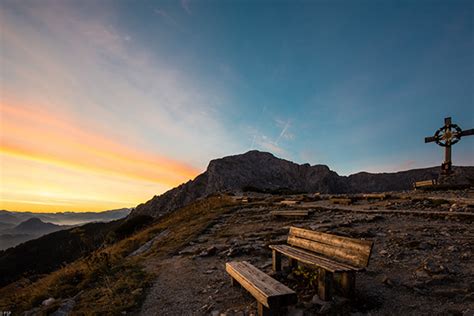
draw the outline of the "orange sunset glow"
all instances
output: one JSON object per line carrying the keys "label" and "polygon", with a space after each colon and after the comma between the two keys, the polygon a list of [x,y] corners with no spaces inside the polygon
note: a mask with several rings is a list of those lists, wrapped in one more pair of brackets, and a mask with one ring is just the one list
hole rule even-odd
{"label": "orange sunset glow", "polygon": [[97,211],[122,207],[132,207],[148,199],[196,176],[198,171],[190,166],[159,155],[155,152],[127,146],[122,141],[106,137],[80,127],[76,122],[68,117],[49,112],[39,105],[35,107],[2,100],[0,111],[2,133],[0,135],[0,160],[2,164],[1,173],[0,208],[19,211],[51,212],[64,211]]}

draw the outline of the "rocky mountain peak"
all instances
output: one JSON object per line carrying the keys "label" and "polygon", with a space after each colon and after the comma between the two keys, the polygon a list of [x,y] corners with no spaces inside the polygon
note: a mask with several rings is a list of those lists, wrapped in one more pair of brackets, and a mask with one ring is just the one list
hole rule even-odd
{"label": "rocky mountain peak", "polygon": [[[210,161],[206,171],[190,181],[151,199],[147,202],[138,206],[130,215],[144,214],[157,217],[184,206],[196,200],[215,193],[230,192],[253,191],[273,193],[283,192],[288,193],[316,192],[333,194],[342,193],[376,192],[412,189],[412,182],[436,178],[439,173],[439,167],[412,170],[395,173],[374,174],[363,172],[348,177],[340,176],[325,165],[298,164],[287,160],[276,157],[270,153],[253,150],[243,154],[228,156]],[[468,172],[474,179],[474,168],[465,166],[462,172]]]}
{"label": "rocky mountain peak", "polygon": [[198,176],[193,180],[179,186],[159,196],[155,196],[152,200],[138,206],[131,215],[144,214],[158,216],[185,205],[197,199],[219,192],[236,192],[248,190],[267,192],[302,192],[317,191],[325,193],[336,190],[336,187],[342,185],[339,181],[339,176],[324,165],[312,166],[308,164],[300,165],[290,161],[278,158],[270,153],[253,150],[246,153],[212,160],[209,164],[205,172]]}

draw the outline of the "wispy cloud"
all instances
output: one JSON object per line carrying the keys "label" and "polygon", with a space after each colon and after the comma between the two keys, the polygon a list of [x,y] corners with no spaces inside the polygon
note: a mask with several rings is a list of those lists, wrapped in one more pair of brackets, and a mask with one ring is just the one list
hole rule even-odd
{"label": "wispy cloud", "polygon": [[276,120],[277,125],[278,125],[283,128],[282,129],[279,135],[275,141],[275,144],[278,144],[282,138],[285,139],[289,140],[294,138],[293,134],[289,133],[288,130],[291,125],[289,118],[286,122],[280,120]]}
{"label": "wispy cloud", "polygon": [[286,158],[289,156],[286,150],[280,146],[274,141],[273,141],[266,136],[264,135],[260,135],[256,137],[256,145],[258,146],[265,151],[268,151],[281,157]]}
{"label": "wispy cloud", "polygon": [[182,8],[190,15],[192,14],[192,11],[190,9],[190,5],[189,7],[190,1],[191,0],[181,0],[180,3]]}
{"label": "wispy cloud", "polygon": [[165,23],[172,25],[177,25],[177,24],[176,20],[163,9],[154,9],[154,11],[153,12],[164,20]]}
{"label": "wispy cloud", "polygon": [[289,153],[282,147],[268,136],[262,133],[256,129],[250,128],[249,131],[252,139],[250,149],[257,149],[270,152],[284,158],[290,158]]}

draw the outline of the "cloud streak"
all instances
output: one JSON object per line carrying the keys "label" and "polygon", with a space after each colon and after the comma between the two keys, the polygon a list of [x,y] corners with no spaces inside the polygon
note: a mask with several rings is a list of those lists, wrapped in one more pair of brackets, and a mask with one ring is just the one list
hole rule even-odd
{"label": "cloud streak", "polygon": [[[279,135],[275,141],[276,146],[280,141],[283,138],[291,138],[292,136],[287,133],[288,129],[290,126],[290,120],[287,120],[286,123],[283,123],[283,127]],[[282,125],[282,124],[281,120],[276,122],[280,124],[278,125]]]}
{"label": "cloud streak", "polygon": [[[147,199],[158,190],[162,191],[195,177],[200,171],[186,164],[142,150],[121,145],[120,140],[109,139],[82,129],[66,118],[42,111],[28,111],[20,105],[7,105],[3,103],[0,108],[0,112],[2,131],[9,131],[0,135],[0,159],[3,165],[9,168],[2,168],[0,176],[4,184],[0,190],[0,201],[3,208],[12,208],[16,210],[59,211],[58,207],[62,206],[70,210],[99,210],[122,204],[122,206],[134,206],[138,201]],[[132,187],[145,189],[139,193]],[[41,192],[51,192],[46,197]],[[58,200],[67,201],[59,204]],[[60,184],[66,182],[66,187]],[[102,184],[109,183],[108,187]]]}

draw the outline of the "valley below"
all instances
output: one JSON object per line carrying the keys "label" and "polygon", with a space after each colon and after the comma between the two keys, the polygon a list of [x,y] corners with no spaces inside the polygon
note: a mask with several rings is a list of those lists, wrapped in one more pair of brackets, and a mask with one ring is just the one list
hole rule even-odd
{"label": "valley below", "polygon": [[0,210],[0,251],[6,249],[10,248],[25,242],[36,239],[42,236],[50,233],[75,227],[92,222],[107,222],[123,218],[129,214],[131,210],[127,208],[107,211],[101,212],[94,212],[74,213],[70,212],[54,213],[13,212],[4,210]]}

